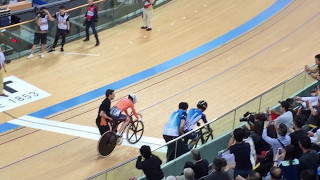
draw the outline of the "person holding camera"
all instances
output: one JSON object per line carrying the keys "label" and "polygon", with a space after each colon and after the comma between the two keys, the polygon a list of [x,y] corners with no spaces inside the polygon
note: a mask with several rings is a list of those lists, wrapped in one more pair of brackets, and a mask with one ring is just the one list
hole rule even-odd
{"label": "person holding camera", "polygon": [[69,33],[70,29],[69,15],[65,12],[65,8],[62,4],[59,8],[59,12],[56,12],[53,16],[57,21],[57,29],[55,37],[55,41],[54,41],[52,49],[48,52],[52,52],[55,51],[55,48],[60,37],[60,36],[62,37],[61,48],[61,52],[65,51],[64,50],[65,39],[67,34]]}
{"label": "person holding camera", "polygon": [[272,138],[267,135],[267,127],[270,125],[272,125],[272,121],[265,121],[263,130],[262,137],[272,148],[273,152],[273,160],[275,160],[276,154],[279,148],[285,149],[286,146],[290,144],[291,144],[291,138],[287,132],[287,126],[283,123],[279,124],[276,130],[277,132],[277,138]]}
{"label": "person holding camera", "polygon": [[86,33],[86,39],[83,40],[84,42],[89,41],[89,28],[91,27],[92,30],[96,40],[96,42],[95,46],[99,46],[100,42],[98,38],[98,35],[96,29],[95,24],[98,20],[98,10],[97,6],[93,4],[93,0],[88,0],[88,4],[89,4],[87,11],[84,18],[85,22],[84,21]]}
{"label": "person holding camera", "polygon": [[48,22],[48,20],[53,21],[54,21],[54,19],[49,12],[45,7],[41,8],[36,18],[36,26],[35,31],[34,42],[30,53],[27,58],[29,59],[35,56],[33,54],[38,44],[41,42],[41,53],[40,57],[43,58],[44,58],[45,45],[47,41],[47,35],[49,27]]}
{"label": "person holding camera", "polygon": [[[278,149],[276,156],[274,160],[274,166],[278,166],[282,171],[282,175],[284,179],[291,180],[298,180],[299,178],[299,160],[293,156],[295,156],[295,148],[294,146],[290,144],[291,145],[287,145],[283,151],[282,147],[281,149]],[[280,162],[279,163],[279,159],[284,159]]]}

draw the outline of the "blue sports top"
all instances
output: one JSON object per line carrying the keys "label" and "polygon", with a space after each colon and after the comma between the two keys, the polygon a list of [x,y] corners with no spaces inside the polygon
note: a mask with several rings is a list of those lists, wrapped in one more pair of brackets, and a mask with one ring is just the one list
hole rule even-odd
{"label": "blue sports top", "polygon": [[191,131],[196,123],[201,119],[202,119],[204,123],[207,123],[206,116],[202,111],[196,108],[191,108],[188,113],[187,115],[186,122],[184,127],[184,131],[185,133]]}
{"label": "blue sports top", "polygon": [[163,134],[165,135],[172,136],[179,136],[179,133],[180,123],[182,119],[186,120],[186,116],[187,116],[186,112],[183,110],[180,109],[172,113],[169,119],[164,128]]}

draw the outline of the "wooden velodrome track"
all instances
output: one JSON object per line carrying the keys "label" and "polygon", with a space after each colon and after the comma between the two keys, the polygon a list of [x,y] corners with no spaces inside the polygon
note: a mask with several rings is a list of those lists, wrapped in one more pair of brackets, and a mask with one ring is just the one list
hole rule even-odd
{"label": "wooden velodrome track", "polygon": [[[90,42],[84,44],[81,40],[69,43],[65,47],[64,51],[100,55],[92,56],[76,54],[46,54],[45,59],[36,58],[29,60],[22,58],[7,65],[7,76],[13,75],[51,94],[50,97],[24,105],[0,114],[0,123],[12,120],[11,116],[20,117],[99,88],[159,64],[191,50],[220,36],[245,23],[273,4],[276,0],[241,1],[237,0],[175,0],[154,11],[152,32],[140,31],[141,19],[137,18],[114,28],[98,33],[102,44],[98,47],[94,47],[93,36]],[[206,112],[208,119],[213,119],[300,72],[305,64],[312,64],[314,55],[318,53],[318,44],[320,36],[317,30],[320,25],[319,7],[320,2],[313,0],[296,0],[270,19],[242,36],[220,47],[179,66],[116,91],[115,101],[131,92],[135,92],[139,99],[136,108],[142,113],[145,126],[145,137],[161,138],[163,127],[172,111],[176,109],[180,101],[187,101],[190,107],[195,107],[197,100],[208,100],[209,106]],[[83,179],[138,155],[138,149],[121,145],[108,158],[99,158],[96,151],[97,141],[28,127],[19,128],[0,134],[0,179]],[[98,107],[103,98],[102,93],[99,98],[55,114],[50,115],[47,119],[94,127]]]}

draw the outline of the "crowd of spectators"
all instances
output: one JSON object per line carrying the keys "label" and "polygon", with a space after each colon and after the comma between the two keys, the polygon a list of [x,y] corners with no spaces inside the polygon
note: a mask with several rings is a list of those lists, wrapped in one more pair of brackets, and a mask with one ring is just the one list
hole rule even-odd
{"label": "crowd of spectators", "polygon": [[[227,148],[220,153],[218,157],[214,158],[210,167],[208,161],[201,158],[200,151],[196,149],[191,150],[191,156],[194,162],[187,161],[180,175],[174,175],[161,178],[168,180],[251,180],[314,180],[318,179],[318,173],[320,148],[319,144],[320,140],[320,87],[316,86],[312,91],[310,96],[306,97],[297,96],[293,98],[289,98],[284,101],[279,101],[279,110],[267,108],[265,113],[262,112],[255,114],[253,120],[248,120],[245,126],[234,129],[231,135]],[[315,57],[318,66],[316,70],[312,70],[306,66],[306,70],[310,74],[317,72],[320,68],[320,54]],[[314,78],[320,79],[316,74]]]}

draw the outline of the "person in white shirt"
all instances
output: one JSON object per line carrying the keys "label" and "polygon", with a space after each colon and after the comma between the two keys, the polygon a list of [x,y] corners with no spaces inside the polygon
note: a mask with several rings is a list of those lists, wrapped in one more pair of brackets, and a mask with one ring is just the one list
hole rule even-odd
{"label": "person in white shirt", "polygon": [[1,49],[1,46],[0,49],[0,96],[8,97],[8,95],[4,94],[3,89],[4,88],[3,81],[4,80],[3,71],[6,72],[7,72],[5,68],[5,62],[4,64],[5,58],[5,57]]}
{"label": "person in white shirt", "polygon": [[[291,111],[289,111],[290,104],[286,101],[282,101],[281,103],[279,100],[280,106],[280,110],[282,114],[279,116],[274,120],[276,128],[279,124],[283,123],[288,126],[288,127],[292,129],[293,127],[293,115]],[[267,111],[269,115],[271,114],[271,110],[268,108],[267,107]],[[269,117],[270,122],[272,120],[270,116]]]}
{"label": "person in white shirt", "polygon": [[31,52],[27,57],[29,59],[34,57],[33,53],[35,52],[37,46],[41,41],[41,53],[40,57],[44,59],[45,45],[47,41],[47,34],[49,29],[48,20],[53,21],[54,21],[54,19],[49,12],[45,7],[43,7],[36,17],[36,25],[35,29],[34,42],[32,47]]}

